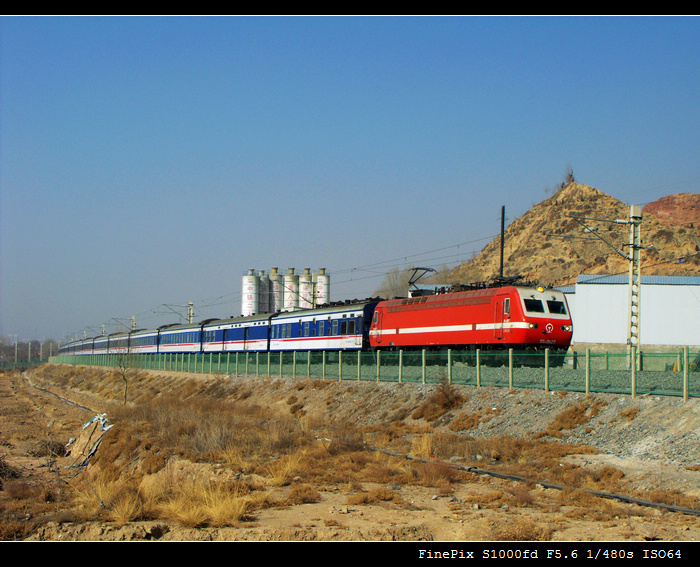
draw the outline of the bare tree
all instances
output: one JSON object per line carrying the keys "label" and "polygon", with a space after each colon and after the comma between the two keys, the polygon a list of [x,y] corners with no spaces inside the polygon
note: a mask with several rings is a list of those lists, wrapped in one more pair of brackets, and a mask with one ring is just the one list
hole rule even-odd
{"label": "bare tree", "polygon": [[114,375],[121,379],[124,383],[123,398],[123,404],[126,406],[129,381],[138,375],[139,370],[137,357],[126,350],[119,353],[114,356],[114,364],[113,371]]}
{"label": "bare tree", "polygon": [[395,267],[385,274],[384,278],[379,288],[375,291],[375,295],[385,298],[404,297],[408,295],[409,280],[413,272],[413,266],[410,266],[405,269],[400,271],[398,267]]}

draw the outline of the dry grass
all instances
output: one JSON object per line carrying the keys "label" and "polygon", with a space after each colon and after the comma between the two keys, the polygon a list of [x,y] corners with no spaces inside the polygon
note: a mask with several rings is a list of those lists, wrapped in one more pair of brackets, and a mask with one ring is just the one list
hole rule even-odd
{"label": "dry grass", "polygon": [[571,406],[560,413],[553,422],[543,431],[538,433],[533,437],[538,438],[547,436],[561,438],[564,430],[569,430],[581,425],[585,424],[600,413],[601,407],[606,403],[596,398],[593,402],[587,400]]}
{"label": "dry grass", "polygon": [[414,411],[411,416],[414,419],[424,419],[429,422],[434,421],[449,411],[462,405],[466,400],[458,391],[454,386],[446,383],[441,383],[427,400],[417,408]]}
{"label": "dry grass", "polygon": [[385,487],[375,487],[365,491],[363,490],[349,495],[346,500],[347,505],[364,505],[381,502],[392,502],[396,504],[403,504],[401,497],[395,491]]}
{"label": "dry grass", "polygon": [[[300,381],[292,393],[280,394],[279,411],[255,404],[252,390],[217,379],[207,382],[168,375],[146,379],[138,373],[129,385],[129,404],[122,404],[123,382],[108,372],[65,366],[40,370],[39,378],[107,400],[112,427],[91,463],[89,475],[79,475],[70,485],[71,500],[21,480],[21,473],[0,457],[0,482],[4,482],[4,497],[11,496],[14,508],[4,501],[0,510],[0,539],[24,538],[31,526],[20,520],[22,504],[44,499],[82,520],[108,521],[120,526],[140,520],[162,520],[190,527],[239,525],[252,519],[265,507],[303,505],[322,500],[322,486],[353,487],[346,503],[356,505],[384,502],[404,506],[397,491],[387,487],[407,485],[430,487],[439,495],[451,494],[458,483],[478,481],[477,476],[447,464],[452,458],[468,465],[485,465],[500,472],[569,486],[561,495],[559,505],[571,508],[568,514],[590,514],[589,508],[596,507],[603,518],[617,510],[584,492],[584,488],[615,492],[625,484],[624,474],[611,467],[592,472],[563,463],[565,455],[595,451],[550,440],[503,438],[475,439],[463,434],[491,416],[486,410],[474,415],[457,414],[448,430],[435,430],[430,422],[460,407],[464,400],[452,386],[442,384],[412,415],[423,419],[416,425],[397,420],[363,428],[307,414],[302,403],[313,390],[324,390],[323,396],[333,396],[329,381]],[[529,483],[501,487],[477,498],[478,505],[496,508],[506,505],[518,512],[539,507],[538,494]],[[502,540],[546,540],[552,529],[522,515],[506,526],[490,526],[489,538]],[[601,409],[597,403],[584,402],[563,412],[546,432],[556,438],[557,432],[586,423]],[[52,440],[31,445],[28,450],[52,458],[60,449]],[[643,497],[685,505],[684,495],[660,491]],[[407,459],[376,451],[375,446],[417,458]]]}
{"label": "dry grass", "polygon": [[523,516],[516,516],[506,523],[502,523],[492,526],[491,532],[493,540],[502,541],[549,541],[554,530],[550,525],[542,525],[531,519]]}

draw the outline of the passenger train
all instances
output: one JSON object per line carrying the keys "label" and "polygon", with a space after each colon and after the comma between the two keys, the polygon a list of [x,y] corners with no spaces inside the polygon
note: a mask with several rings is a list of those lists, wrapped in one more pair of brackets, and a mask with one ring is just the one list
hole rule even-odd
{"label": "passenger train", "polygon": [[348,302],[314,308],[204,321],[196,324],[175,324],[147,330],[137,330],[75,341],[60,348],[60,355],[89,355],[131,353],[200,353],[318,351],[366,351],[428,349],[485,350],[540,350],[547,348],[560,353],[567,350],[571,342],[573,330],[571,316],[563,292],[538,286],[502,285],[389,300],[375,299]]}

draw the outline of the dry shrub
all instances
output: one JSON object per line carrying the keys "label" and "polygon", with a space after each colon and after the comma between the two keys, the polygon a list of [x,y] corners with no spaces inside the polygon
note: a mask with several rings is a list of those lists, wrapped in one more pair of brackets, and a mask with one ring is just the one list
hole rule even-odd
{"label": "dry shrub", "polygon": [[35,486],[24,480],[16,480],[7,483],[4,487],[4,491],[6,496],[13,500],[29,500],[38,498],[41,491],[41,487]]}
{"label": "dry shrub", "polygon": [[275,486],[282,486],[290,484],[294,478],[303,476],[308,470],[307,460],[303,453],[297,453],[285,457],[268,466],[268,472],[271,483]]}
{"label": "dry shrub", "polygon": [[597,509],[601,507],[603,499],[585,490],[567,487],[560,491],[558,496],[559,504],[562,506],[575,506],[582,509]]}
{"label": "dry shrub", "polygon": [[99,474],[93,478],[89,479],[84,477],[78,482],[72,495],[71,510],[84,521],[93,521],[102,518],[106,511],[113,507],[118,500],[120,495],[124,493],[125,487],[123,483],[115,482],[114,479],[107,475]]}
{"label": "dry shrub", "polygon": [[348,496],[345,502],[349,505],[364,505],[381,502],[393,502],[397,504],[402,504],[402,499],[395,491],[385,487],[375,487],[367,491],[362,491]]}
{"label": "dry shrub", "polygon": [[344,425],[332,429],[324,439],[329,455],[338,455],[344,453],[352,453],[364,450],[366,446],[361,432],[356,429]]}
{"label": "dry shrub", "polygon": [[554,529],[548,526],[543,526],[528,518],[521,516],[508,516],[507,521],[496,524],[492,527],[492,535],[494,540],[503,541],[550,541]]}
{"label": "dry shrub", "polygon": [[586,423],[599,414],[602,406],[607,404],[600,400],[594,400],[592,403],[587,400],[569,407],[557,415],[554,422],[548,426],[545,430],[532,437],[539,438],[546,436],[561,438],[563,434],[563,430],[569,430]]}
{"label": "dry shrub", "polygon": [[411,417],[414,419],[424,419],[427,421],[433,421],[440,417],[452,409],[458,407],[464,403],[465,399],[452,384],[440,383],[431,396],[413,412]]}
{"label": "dry shrub", "polygon": [[519,484],[506,489],[510,496],[509,501],[509,506],[520,507],[532,507],[535,503],[536,499],[532,492],[531,488],[527,485]]}
{"label": "dry shrub", "polygon": [[415,436],[412,440],[412,454],[416,456],[417,458],[428,459],[433,457],[433,434],[427,434],[425,435],[421,435]]}
{"label": "dry shrub", "polygon": [[448,426],[451,431],[461,431],[475,429],[479,426],[480,420],[480,416],[477,414],[472,414],[460,413]]}
{"label": "dry shrub", "polygon": [[20,477],[20,473],[19,469],[7,463],[5,455],[0,455],[0,488],[2,485],[2,480],[12,479]]}
{"label": "dry shrub", "polygon": [[463,501],[468,504],[484,507],[496,508],[502,506],[507,500],[506,494],[500,490],[491,490],[484,494],[468,494],[463,496]]}
{"label": "dry shrub", "polygon": [[290,407],[290,414],[299,416],[300,417],[306,414],[305,410],[303,410],[303,403],[298,402],[293,404]]}
{"label": "dry shrub", "polygon": [[248,493],[237,485],[228,485],[196,479],[178,485],[177,489],[160,498],[158,504],[159,517],[177,522],[186,527],[197,527],[212,526],[217,527],[232,526],[247,518],[252,508]]}
{"label": "dry shrub", "polygon": [[32,533],[36,526],[33,522],[14,520],[0,520],[0,541],[22,541],[26,537]]}
{"label": "dry shrub", "polygon": [[700,504],[697,498],[692,496],[687,495],[674,489],[670,490],[654,489],[654,490],[643,492],[639,492],[635,495],[639,498],[654,502],[671,506],[680,507],[692,510],[700,510]]}
{"label": "dry shrub", "polygon": [[298,485],[294,485],[291,489],[284,502],[289,505],[311,503],[319,502],[321,498],[319,492],[313,487],[307,484],[302,484]]}
{"label": "dry shrub", "polygon": [[363,472],[362,478],[369,482],[399,484],[406,483],[409,479],[404,476],[406,471],[385,463],[371,463]]}
{"label": "dry shrub", "polygon": [[446,463],[439,461],[433,461],[420,463],[416,467],[418,472],[421,485],[433,487],[440,489],[443,493],[448,493],[452,483],[458,480],[460,476],[458,470]]}
{"label": "dry shrub", "polygon": [[638,408],[628,408],[626,409],[621,411],[620,414],[621,416],[629,421],[632,421],[636,416],[639,413],[640,409]]}
{"label": "dry shrub", "polygon": [[115,500],[111,506],[110,511],[109,518],[120,526],[126,525],[130,522],[142,518],[143,506],[138,493],[132,490],[125,490]]}
{"label": "dry shrub", "polygon": [[428,459],[434,458],[443,459],[448,459],[454,456],[462,457],[466,455],[465,449],[468,438],[441,431],[436,431],[413,437],[412,442],[412,454],[419,458]]}
{"label": "dry shrub", "polygon": [[59,441],[49,439],[37,442],[28,452],[29,455],[37,457],[50,457],[48,458],[62,457],[66,455],[66,448],[65,444]]}

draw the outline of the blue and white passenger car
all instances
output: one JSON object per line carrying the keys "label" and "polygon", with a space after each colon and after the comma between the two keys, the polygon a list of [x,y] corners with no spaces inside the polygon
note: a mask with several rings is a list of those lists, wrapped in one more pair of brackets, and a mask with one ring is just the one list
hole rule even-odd
{"label": "blue and white passenger car", "polygon": [[202,351],[206,353],[225,352],[266,351],[269,347],[269,336],[270,320],[273,314],[263,314],[254,316],[241,317],[207,322],[203,327]]}
{"label": "blue and white passenger car", "polygon": [[376,301],[367,301],[307,310],[278,313],[271,319],[270,330],[270,351],[361,350],[369,344],[369,326]]}
{"label": "blue and white passenger car", "polygon": [[130,336],[129,347],[129,352],[133,354],[139,354],[146,353],[150,354],[158,352],[159,330],[141,330],[132,332]]}
{"label": "blue and white passenger car", "polygon": [[201,324],[175,324],[159,329],[158,353],[197,353],[201,352]]}

